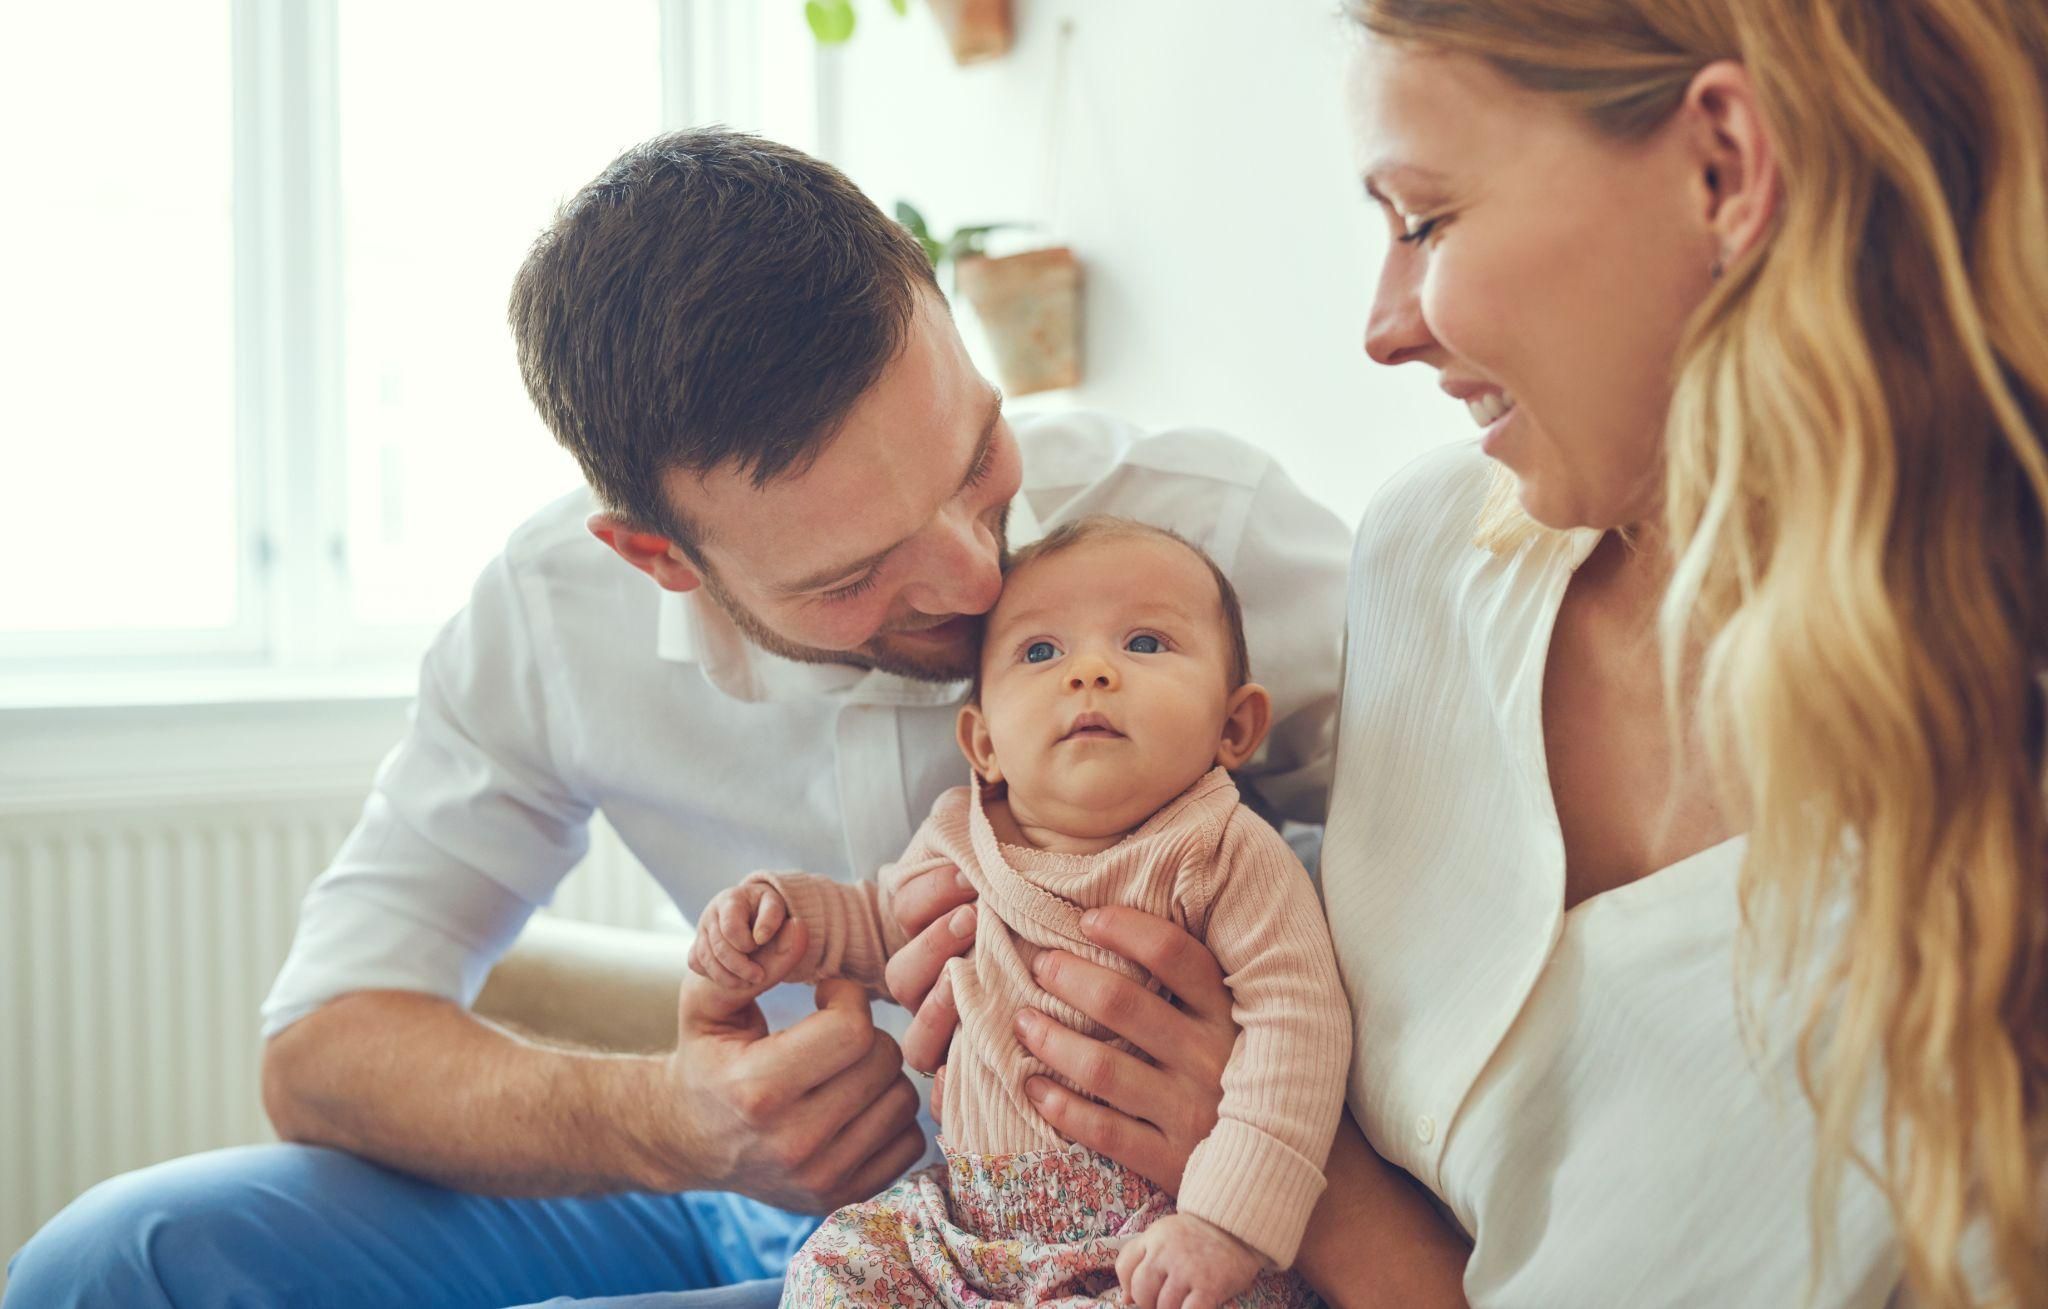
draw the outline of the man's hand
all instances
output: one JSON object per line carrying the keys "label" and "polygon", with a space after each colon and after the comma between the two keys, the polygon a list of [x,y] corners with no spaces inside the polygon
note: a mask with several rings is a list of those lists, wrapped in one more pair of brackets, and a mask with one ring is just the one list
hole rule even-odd
{"label": "man's hand", "polygon": [[1194,1215],[1176,1213],[1161,1219],[1127,1243],[1119,1253],[1115,1267],[1127,1301],[1145,1309],[1216,1309],[1251,1287],[1264,1263],[1258,1253],[1224,1230]]}
{"label": "man's hand", "polygon": [[[909,942],[889,959],[884,976],[890,994],[914,1016],[902,1042],[905,1061],[913,1069],[929,1072],[941,1069],[958,1018],[944,971],[949,960],[964,953],[973,943],[976,908],[973,886],[957,869],[942,865],[926,868],[889,888],[890,905]],[[934,1113],[939,1109],[935,1086]]]}
{"label": "man's hand", "polygon": [[689,968],[719,985],[734,989],[757,987],[765,976],[762,966],[751,957],[773,939],[789,915],[781,894],[768,881],[751,879],[717,894],[708,905],[699,922],[688,957]]}
{"label": "man's hand", "polygon": [[1019,1012],[1017,1031],[1027,1049],[1088,1094],[1079,1097],[1046,1077],[1028,1078],[1024,1091],[1038,1112],[1059,1134],[1123,1164],[1177,1195],[1189,1154],[1214,1128],[1222,1095],[1221,1077],[1237,1038],[1228,989],[1213,957],[1199,942],[1166,920],[1133,909],[1110,906],[1085,913],[1081,927],[1087,938],[1144,967],[1178,1002],[1179,1007],[1127,977],[1063,951],[1041,952],[1032,965],[1038,985],[1133,1044],[1150,1062],[1079,1034],[1029,1007]]}
{"label": "man's hand", "polygon": [[921,1156],[925,1141],[916,1120],[918,1096],[902,1070],[900,1053],[893,1039],[873,1026],[866,994],[856,983],[830,978],[817,986],[818,1012],[772,1035],[754,997],[784,978],[809,944],[807,928],[793,919],[752,960],[763,970],[761,980],[735,990],[688,978],[679,995],[679,1047],[663,1064],[658,1103],[649,1107],[648,1182],[657,1190],[698,1188],[734,1191],[782,1208],[821,1213],[880,1191]]}

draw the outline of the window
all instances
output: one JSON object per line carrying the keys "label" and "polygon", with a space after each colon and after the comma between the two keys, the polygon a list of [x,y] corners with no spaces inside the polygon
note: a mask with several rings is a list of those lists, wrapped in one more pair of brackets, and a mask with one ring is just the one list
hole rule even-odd
{"label": "window", "polygon": [[222,649],[246,638],[250,577],[241,533],[234,383],[233,137],[228,11],[134,4],[121,15],[130,39],[106,44],[107,6],[26,6],[0,17],[0,110],[9,124],[10,201],[0,209],[0,243],[9,260],[0,344],[8,379],[5,474],[0,480],[0,643],[27,651],[106,649],[133,632],[152,631],[160,651]]}
{"label": "window", "polygon": [[533,412],[518,378],[504,308],[514,269],[558,203],[623,148],[676,122],[751,122],[804,146],[815,143],[814,52],[797,6],[738,0],[344,0],[173,5],[109,0],[90,6],[28,6],[0,15],[0,103],[16,125],[10,202],[0,213],[0,240],[13,256],[0,340],[10,377],[0,518],[0,673],[64,674],[191,668],[309,671],[407,667],[517,523],[580,479]]}
{"label": "window", "polygon": [[347,431],[347,611],[366,627],[417,626],[443,620],[509,530],[536,507],[578,482],[573,461],[549,439],[522,389],[504,316],[510,281],[535,233],[562,199],[616,153],[660,129],[662,93],[658,15],[651,3],[498,5],[484,22],[466,6],[422,4],[417,0],[347,0],[338,13],[342,405]]}

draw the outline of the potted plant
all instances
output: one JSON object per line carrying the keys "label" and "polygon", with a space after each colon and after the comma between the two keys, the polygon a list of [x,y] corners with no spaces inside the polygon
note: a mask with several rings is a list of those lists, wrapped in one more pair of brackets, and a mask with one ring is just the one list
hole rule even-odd
{"label": "potted plant", "polygon": [[936,269],[950,267],[956,292],[965,296],[983,326],[994,351],[997,371],[1004,390],[1014,396],[1074,386],[1080,382],[1081,268],[1071,249],[1061,246],[1004,256],[988,256],[985,244],[990,233],[1022,226],[1017,224],[983,224],[960,228],[943,241],[936,237],[917,208],[898,201],[896,217],[917,238]]}
{"label": "potted plant", "polygon": [[[1010,0],[931,0],[931,6],[959,66],[1001,56],[1012,47],[1014,36]],[[820,44],[837,45],[849,40],[858,24],[853,0],[807,0],[804,7],[807,24]],[[890,7],[900,16],[907,13],[909,0],[889,0]]]}
{"label": "potted plant", "polygon": [[931,6],[947,39],[957,65],[964,65],[1001,56],[1008,52],[1015,40],[1010,0],[930,0]]}
{"label": "potted plant", "polygon": [[[804,7],[806,22],[820,45],[836,45],[845,43],[852,35],[857,24],[857,15],[851,0],[806,0]],[[891,7],[900,17],[908,13],[908,0],[888,0]]]}

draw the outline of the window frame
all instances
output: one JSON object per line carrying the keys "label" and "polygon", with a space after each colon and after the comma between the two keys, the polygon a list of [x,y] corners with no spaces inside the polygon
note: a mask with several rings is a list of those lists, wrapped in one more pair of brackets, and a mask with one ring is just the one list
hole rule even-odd
{"label": "window frame", "polygon": [[[338,0],[227,0],[230,13],[234,445],[237,529],[235,620],[220,629],[29,630],[0,637],[0,708],[67,704],[218,702],[233,684],[265,699],[265,681],[301,689],[328,681],[352,696],[366,686],[404,686],[439,622],[416,626],[362,624],[351,611],[342,287]],[[658,14],[661,119],[648,133],[696,122],[762,122],[764,93],[778,97],[771,128],[802,148],[817,149],[829,118],[820,109],[833,55],[812,45],[796,5],[763,8],[756,0],[650,0]],[[789,78],[762,76],[770,58],[789,66]],[[808,58],[793,58],[793,40],[803,41]]]}

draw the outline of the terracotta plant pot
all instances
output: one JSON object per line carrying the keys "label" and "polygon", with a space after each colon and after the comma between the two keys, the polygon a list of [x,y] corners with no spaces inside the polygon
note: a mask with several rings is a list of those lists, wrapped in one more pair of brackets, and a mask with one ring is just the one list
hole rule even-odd
{"label": "terracotta plant pot", "polygon": [[946,37],[957,65],[964,65],[1001,56],[1009,51],[1015,39],[1010,0],[930,0],[931,7]]}
{"label": "terracotta plant pot", "polygon": [[956,266],[957,287],[968,299],[986,331],[995,354],[998,374],[1006,394],[1017,396],[1074,386],[1080,382],[1081,268],[1071,249],[1059,247],[1003,257],[972,256],[960,259]]}

